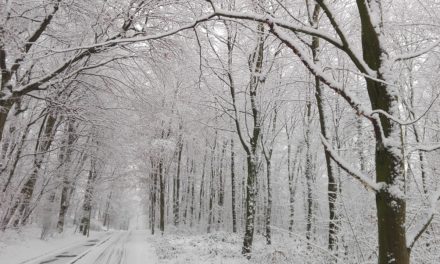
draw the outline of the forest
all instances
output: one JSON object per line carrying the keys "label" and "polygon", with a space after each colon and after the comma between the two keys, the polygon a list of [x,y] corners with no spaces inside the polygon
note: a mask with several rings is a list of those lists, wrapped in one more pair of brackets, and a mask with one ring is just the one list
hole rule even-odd
{"label": "forest", "polygon": [[152,263],[233,263],[346,263],[379,264],[440,263],[440,144],[440,2],[436,0],[0,0],[0,263]]}

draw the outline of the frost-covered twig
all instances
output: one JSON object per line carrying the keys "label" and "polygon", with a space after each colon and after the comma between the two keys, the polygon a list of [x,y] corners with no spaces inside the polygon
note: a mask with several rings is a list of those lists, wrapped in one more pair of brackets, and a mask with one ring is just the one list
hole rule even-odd
{"label": "frost-covered twig", "polygon": [[427,152],[432,152],[440,149],[440,143],[436,143],[438,144],[428,145],[422,145],[420,144],[413,147],[408,151],[410,152],[418,151]]}
{"label": "frost-covered twig", "polygon": [[314,247],[325,253],[329,256],[333,258],[339,262],[342,262],[342,259],[341,259],[336,255],[332,252],[325,248],[314,243],[310,240],[306,238],[291,231],[271,225],[271,228],[275,230],[277,230],[283,233],[287,233],[294,236],[303,241],[304,241],[309,245]]}
{"label": "frost-covered twig", "polygon": [[427,211],[426,213],[426,217],[416,225],[415,230],[414,230],[407,235],[407,246],[408,250],[411,250],[417,241],[426,230],[428,228],[434,217],[436,208],[440,199],[440,190],[438,190],[432,194],[430,198],[430,206]]}
{"label": "frost-covered twig", "polygon": [[342,28],[336,19],[334,15],[335,12],[331,9],[329,5],[326,4],[324,0],[317,0],[317,2],[324,11],[330,22],[332,26],[341,40],[344,52],[346,53],[355,64],[356,66],[362,73],[372,77],[376,75],[374,73],[360,55],[357,54],[351,47],[347,37]]}
{"label": "frost-covered twig", "polygon": [[430,45],[425,48],[418,51],[416,51],[412,53],[402,54],[393,59],[395,60],[393,61],[399,61],[412,59],[423,55],[429,52],[433,49],[440,45],[440,39],[434,42]]}
{"label": "frost-covered twig", "polygon": [[185,25],[176,29],[172,30],[166,32],[153,35],[143,36],[138,36],[125,38],[121,38],[109,40],[94,44],[75,47],[63,49],[54,49],[48,50],[54,53],[62,53],[81,50],[97,49],[102,47],[113,46],[117,44],[122,44],[137,43],[147,41],[156,40],[171,36],[186,30],[191,29],[195,27],[199,24],[207,21],[218,15],[214,13],[208,15],[202,16],[198,18],[192,22]]}

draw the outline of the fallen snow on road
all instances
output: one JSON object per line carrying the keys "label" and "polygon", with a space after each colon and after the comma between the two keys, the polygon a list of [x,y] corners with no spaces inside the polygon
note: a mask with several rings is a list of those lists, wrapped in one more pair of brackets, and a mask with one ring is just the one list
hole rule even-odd
{"label": "fallen snow on road", "polygon": [[155,264],[159,262],[154,249],[147,240],[148,234],[147,236],[147,231],[132,231],[131,236],[129,240],[125,245],[126,251],[126,264],[143,264],[148,263]]}
{"label": "fallen snow on road", "polygon": [[155,251],[151,246],[147,240],[148,234],[146,230],[132,230],[130,231],[123,231],[115,232],[112,238],[100,245],[92,249],[74,263],[79,264],[155,264],[159,263]]}
{"label": "fallen snow on road", "polygon": [[14,230],[8,230],[0,233],[0,264],[13,264],[26,263],[28,260],[35,259],[50,255],[84,242],[90,239],[102,236],[102,232],[92,232],[89,238],[85,237],[78,233],[76,233],[71,229],[66,230],[62,235],[55,235],[46,240],[40,240],[41,230],[42,229],[34,227],[29,227],[18,231]]}

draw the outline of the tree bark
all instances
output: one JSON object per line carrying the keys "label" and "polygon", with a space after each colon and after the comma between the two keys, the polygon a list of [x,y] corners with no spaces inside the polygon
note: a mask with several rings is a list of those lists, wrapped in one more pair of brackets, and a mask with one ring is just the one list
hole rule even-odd
{"label": "tree bark", "polygon": [[[378,222],[379,252],[378,264],[409,264],[410,260],[410,253],[407,248],[406,241],[405,219],[406,217],[406,202],[404,197],[391,194],[389,189],[382,188],[376,195],[377,216]],[[364,0],[357,0],[357,4],[361,20],[362,36],[362,46],[364,59],[371,69],[377,71],[378,79],[385,80],[384,72],[387,66],[382,64],[388,56],[382,47],[380,41],[380,29],[372,21],[369,8],[370,1]],[[389,186],[396,187],[403,193],[404,183],[405,179],[402,178],[401,166],[403,157],[400,156],[400,151],[384,143],[380,129],[375,127],[376,148],[375,152],[376,170],[376,181],[380,183],[385,183]],[[379,109],[391,114],[397,114],[398,99],[385,82],[376,81],[369,78],[365,78],[372,109]],[[400,127],[385,116],[381,115],[380,119],[383,135],[387,138],[392,138],[400,134]],[[376,17],[375,20],[380,19]]]}
{"label": "tree bark", "polygon": [[311,130],[311,98],[309,97],[306,103],[306,110],[305,123],[306,127],[305,138],[306,156],[305,165],[306,192],[306,198],[307,204],[306,211],[306,236],[307,240],[311,240],[312,236],[313,207],[313,187],[314,183],[313,170],[312,158],[311,149],[311,136],[310,138]]}

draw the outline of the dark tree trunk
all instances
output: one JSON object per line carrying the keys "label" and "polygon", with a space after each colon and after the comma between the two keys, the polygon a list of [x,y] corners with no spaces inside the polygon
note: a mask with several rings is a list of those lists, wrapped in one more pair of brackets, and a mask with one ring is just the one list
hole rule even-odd
{"label": "dark tree trunk", "polygon": [[216,176],[215,161],[215,151],[217,143],[217,133],[214,141],[214,145],[211,151],[211,171],[210,175],[209,188],[210,193],[209,194],[208,215],[208,219],[207,232],[210,233],[212,228],[212,224],[214,220],[214,216],[213,207],[215,196],[215,191],[214,180]]}
{"label": "dark tree trunk", "polygon": [[181,163],[183,147],[182,139],[180,139],[178,143],[177,164],[177,170],[173,186],[173,206],[174,220],[174,224],[176,227],[179,223],[179,217],[180,189],[180,185]]}
{"label": "dark tree trunk", "polygon": [[224,166],[224,162],[227,145],[227,142],[224,142],[223,145],[221,153],[221,157],[219,163],[219,171],[218,176],[217,176],[219,181],[218,188],[218,202],[217,200],[218,207],[217,214],[218,212],[217,219],[217,223],[219,229],[223,220],[222,219],[224,203],[224,191],[225,193],[224,184],[225,178],[223,174],[224,174],[224,169],[223,171]]}
{"label": "dark tree trunk", "polygon": [[306,103],[306,118],[305,122],[306,122],[305,142],[306,152],[305,168],[306,190],[306,196],[307,204],[306,211],[307,209],[306,216],[306,236],[307,240],[311,240],[312,236],[313,209],[313,187],[314,183],[313,170],[312,158],[311,147],[311,140],[310,136],[311,132],[311,98],[309,98]]}
{"label": "dark tree trunk", "polygon": [[159,223],[159,228],[163,236],[165,229],[165,183],[164,172],[163,161],[164,160],[160,159],[158,167],[159,179],[159,189],[160,187],[159,194],[159,218],[160,216]]}
{"label": "dark tree trunk", "polygon": [[236,186],[235,180],[236,182],[235,175],[235,158],[234,145],[234,141],[235,140],[231,139],[231,185],[232,191],[231,189],[232,201],[232,227],[233,233],[237,233],[237,225],[236,206]]}
{"label": "dark tree trunk", "polygon": [[[337,245],[338,231],[338,218],[336,204],[338,190],[338,186],[333,171],[331,161],[331,156],[328,150],[324,147],[324,152],[326,164],[328,183],[327,194],[328,198],[329,218],[328,250],[333,251],[337,251],[338,243]],[[321,134],[328,142],[329,140],[326,124],[326,120],[323,101],[324,101],[323,93],[319,77],[315,75],[315,96],[318,110]],[[313,60],[316,64],[319,61],[318,56],[320,46],[318,37],[312,37],[312,43],[311,47]],[[318,29],[318,21],[320,12],[320,8],[319,4],[316,4],[311,18],[310,19],[310,24]]]}
{"label": "dark tree trunk", "polygon": [[266,161],[266,165],[267,191],[267,197],[266,218],[266,224],[265,222],[266,230],[266,242],[269,246],[271,243],[271,224],[272,204],[272,197],[271,176],[271,162],[270,158]]}
{"label": "dark tree trunk", "polygon": [[[256,197],[257,189],[256,183],[257,175],[257,147],[260,137],[261,130],[260,125],[261,125],[260,114],[257,104],[257,93],[261,80],[259,76],[263,67],[264,47],[264,25],[260,23],[257,30],[259,35],[257,45],[253,53],[250,57],[249,63],[251,71],[251,77],[249,93],[253,125],[251,137],[249,139],[249,145],[246,144],[240,133],[240,140],[247,154],[247,166],[246,197],[246,207],[245,232],[243,241],[242,254],[248,258],[251,258],[250,254],[252,250],[255,222]],[[240,127],[237,122],[237,131],[240,131]],[[232,92],[235,104],[235,92]]]}
{"label": "dark tree trunk", "polygon": [[152,174],[151,172],[150,176],[152,179],[152,183],[150,186],[150,223],[151,233],[153,236],[155,232],[156,216],[156,210],[157,190],[157,181],[158,181],[156,164],[153,162],[151,162],[152,168]]}
{"label": "dark tree trunk", "polygon": [[[379,253],[378,264],[409,264],[410,260],[410,254],[406,244],[406,231],[405,227],[406,209],[406,202],[404,197],[392,195],[388,189],[382,188],[376,194],[377,217],[378,221]],[[362,46],[364,59],[371,69],[377,71],[378,79],[385,80],[382,71],[386,65],[382,65],[383,60],[388,56],[382,48],[383,43],[380,43],[380,28],[375,27],[371,19],[367,0],[357,0],[357,4],[361,20],[362,34]],[[380,183],[385,183],[400,189],[404,187],[399,182],[405,183],[401,169],[403,159],[397,150],[383,142],[381,132],[378,127],[375,127],[376,147],[375,153],[376,175],[376,181]],[[365,77],[372,110],[379,109],[391,114],[396,114],[396,108],[398,104],[398,99],[396,95],[391,92],[386,82],[376,81]],[[385,116],[381,115],[380,119],[383,135],[388,138],[400,133],[400,127]]]}

